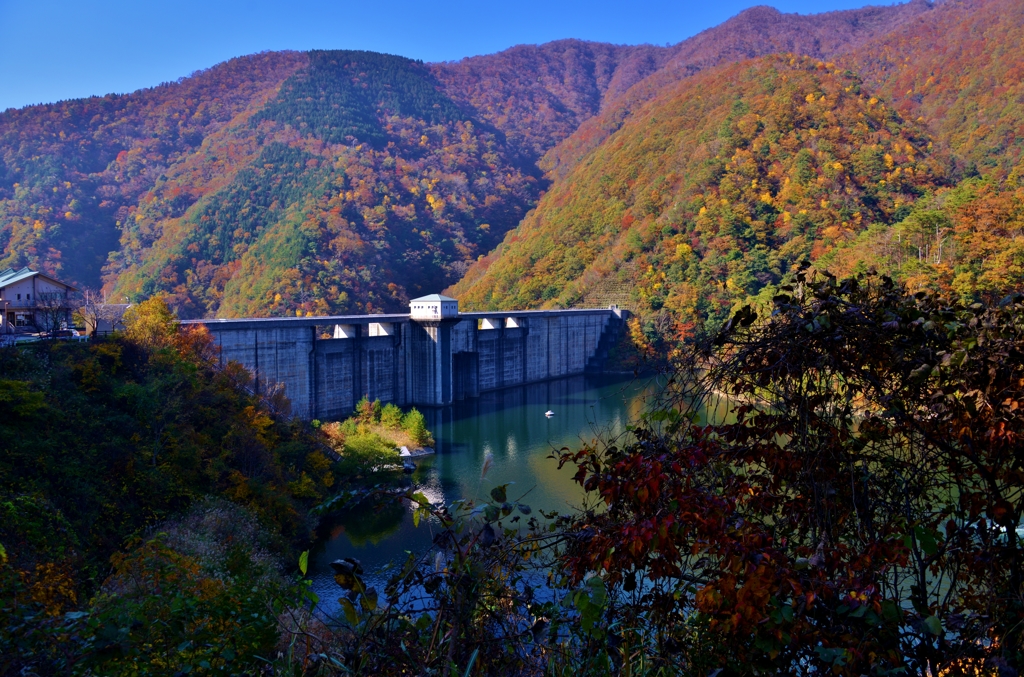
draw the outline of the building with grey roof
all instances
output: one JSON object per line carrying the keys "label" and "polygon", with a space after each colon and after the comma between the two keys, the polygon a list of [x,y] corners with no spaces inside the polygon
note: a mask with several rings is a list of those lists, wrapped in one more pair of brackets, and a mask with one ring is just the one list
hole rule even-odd
{"label": "building with grey roof", "polygon": [[19,270],[9,269],[0,272],[0,333],[8,334],[22,332],[53,331],[71,326],[72,314],[71,293],[77,291],[75,287],[42,273],[25,267]]}

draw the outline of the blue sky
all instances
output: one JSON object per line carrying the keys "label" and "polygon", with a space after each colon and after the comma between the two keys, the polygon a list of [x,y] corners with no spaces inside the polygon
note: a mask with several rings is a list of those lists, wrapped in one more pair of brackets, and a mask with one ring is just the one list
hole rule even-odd
{"label": "blue sky", "polygon": [[[456,60],[466,56],[490,53],[518,44],[535,44],[568,37],[625,44],[674,44],[759,2],[755,0],[633,0],[629,2],[602,0],[463,0],[428,3],[421,0],[383,0],[356,2],[345,0],[77,0],[0,0],[0,109],[111,92],[127,92],[176,79],[235,56],[266,50],[326,48],[363,49],[393,53],[429,61]],[[769,3],[783,11],[809,13],[863,6],[866,0],[781,0]]]}

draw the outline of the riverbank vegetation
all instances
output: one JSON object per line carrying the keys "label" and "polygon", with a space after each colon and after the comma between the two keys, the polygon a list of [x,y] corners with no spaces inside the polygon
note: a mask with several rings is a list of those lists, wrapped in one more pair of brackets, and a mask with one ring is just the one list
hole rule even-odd
{"label": "riverbank vegetation", "polygon": [[343,421],[323,423],[314,420],[313,425],[320,428],[338,449],[344,449],[346,445],[361,437],[374,436],[394,448],[406,447],[410,449],[416,449],[433,446],[434,442],[433,436],[427,428],[425,417],[416,408],[412,408],[407,412],[403,412],[397,405],[390,403],[382,405],[379,399],[370,402],[365,396],[356,406],[356,413]]}
{"label": "riverbank vegetation", "polygon": [[416,451],[434,444],[434,440],[426,425],[424,415],[414,408],[404,414],[399,407],[391,403],[382,406],[379,400],[370,401],[365,396],[357,404],[355,413],[345,420],[324,423],[318,420],[312,421],[312,427],[318,430],[336,455],[335,471],[355,482],[373,481],[395,484],[402,472],[400,447]]}
{"label": "riverbank vegetation", "polygon": [[[586,509],[561,515],[537,511],[507,486],[493,486],[485,499],[433,506],[423,494],[358,482],[315,456],[323,437],[276,414],[280,405],[254,400],[228,371],[210,370],[203,334],[163,331],[165,307],[155,302],[140,309],[122,340],[77,346],[46,346],[42,353],[5,353],[3,438],[16,443],[4,456],[0,580],[5,618],[0,634],[4,672],[34,674],[542,675],[969,674],[1012,674],[1024,665],[1024,550],[1020,534],[1024,503],[1019,440],[1024,428],[1024,295],[969,303],[907,289],[877,274],[842,280],[814,276],[805,268],[764,305],[742,307],[717,333],[679,356],[664,400],[620,438],[557,454],[587,494]],[[412,509],[416,523],[435,530],[434,548],[397,563],[381,590],[368,586],[355,559],[335,562],[339,616],[328,619],[309,586],[284,561],[307,573],[310,512],[317,504],[346,505],[346,495]],[[400,420],[394,412],[365,401],[358,414],[375,423]],[[158,388],[171,407],[140,409],[141,393]],[[86,427],[82,411],[110,416],[116,425]],[[723,399],[732,416],[710,422],[702,412],[721,409]],[[116,437],[118,447],[103,446],[101,434]],[[317,496],[298,491],[305,476]]]}
{"label": "riverbank vegetation", "polygon": [[[1022,666],[1022,479],[1019,473],[1024,383],[1024,297],[1017,294],[989,302],[966,303],[927,293],[910,294],[887,278],[868,276],[841,281],[801,273],[763,308],[742,307],[707,348],[693,352],[684,373],[701,375],[679,382],[677,406],[657,413],[637,429],[633,443],[563,455],[587,490],[601,496],[608,509],[574,518],[562,562],[574,582],[598,572],[616,599],[634,601],[611,609],[608,621],[650,629],[654,653],[676,672],[697,664],[720,667],[732,674],[828,673],[837,674],[1016,674]],[[707,407],[726,397],[736,418],[710,427],[694,416],[694,403]]]}
{"label": "riverbank vegetation", "polygon": [[343,490],[354,478],[329,459],[330,449],[321,434],[286,416],[287,401],[252,395],[250,374],[234,363],[221,370],[214,347],[205,329],[178,327],[165,304],[157,298],[132,308],[124,334],[93,343],[45,342],[0,350],[0,603],[0,674],[174,674],[188,665],[217,664],[210,652],[217,648],[219,665],[254,665],[254,655],[274,655],[278,608],[295,594],[278,562],[294,560],[316,526],[308,511],[325,497]]}
{"label": "riverbank vegetation", "polygon": [[[559,454],[591,498],[594,508],[540,522],[501,485],[485,500],[438,508],[412,492],[405,497],[419,513],[431,514],[446,528],[435,540],[439,552],[410,558],[381,595],[360,582],[357,562],[343,562],[336,580],[346,592],[338,625],[317,627],[315,653],[358,674],[535,674],[622,675],[893,674],[1016,675],[1024,662],[1021,523],[1024,507],[1019,440],[1024,428],[1024,295],[968,304],[927,293],[910,294],[887,277],[815,278],[804,270],[764,308],[744,307],[717,334],[685,355],[662,407],[649,413],[623,439]],[[710,423],[703,412],[721,409],[723,398],[732,416]],[[346,674],[324,661],[315,674]]]}

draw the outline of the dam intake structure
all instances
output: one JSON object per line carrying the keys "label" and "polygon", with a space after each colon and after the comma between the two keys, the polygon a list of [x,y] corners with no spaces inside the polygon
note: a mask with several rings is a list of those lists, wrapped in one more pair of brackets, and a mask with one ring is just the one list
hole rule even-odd
{"label": "dam intake structure", "polygon": [[340,419],[349,415],[363,396],[402,406],[441,407],[488,391],[602,370],[609,350],[624,330],[627,311],[617,308],[459,313],[457,300],[436,294],[412,300],[409,314],[186,320],[181,325],[205,325],[220,348],[220,362],[237,361],[254,374],[256,390],[281,385],[291,403],[293,415],[305,419]]}

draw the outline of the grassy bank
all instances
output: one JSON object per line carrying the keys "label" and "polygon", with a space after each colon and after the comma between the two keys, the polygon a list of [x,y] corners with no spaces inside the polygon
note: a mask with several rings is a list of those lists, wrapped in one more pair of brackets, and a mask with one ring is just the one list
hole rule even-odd
{"label": "grassy bank", "polygon": [[371,402],[365,397],[356,405],[356,412],[350,417],[342,421],[322,423],[318,421],[313,421],[313,427],[318,428],[327,436],[334,448],[343,454],[374,444],[378,444],[396,449],[404,446],[411,450],[420,449],[433,446],[435,442],[431,432],[427,429],[425,419],[421,412],[414,408],[406,412],[392,403],[382,405],[379,399]]}

